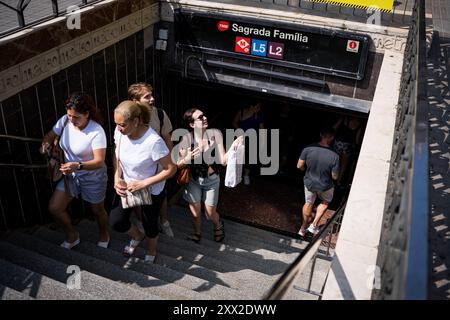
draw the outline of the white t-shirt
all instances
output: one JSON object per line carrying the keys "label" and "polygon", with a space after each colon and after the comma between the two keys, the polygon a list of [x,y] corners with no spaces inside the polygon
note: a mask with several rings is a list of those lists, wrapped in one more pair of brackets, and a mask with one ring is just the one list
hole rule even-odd
{"label": "white t-shirt", "polygon": [[[58,136],[61,135],[62,128],[64,128],[60,139],[60,144],[64,152],[65,162],[83,162],[93,160],[94,158],[93,150],[100,149],[106,149],[107,145],[106,137],[103,127],[96,122],[90,119],[87,126],[83,130],[76,129],[74,125],[69,121],[67,123],[65,127],[64,124],[67,118],[67,115],[65,115],[59,119],[53,128],[53,130]],[[81,174],[86,171],[82,170],[76,173]]]}
{"label": "white t-shirt", "polygon": [[[120,133],[116,127],[114,134],[116,158],[118,157],[120,161],[120,165],[123,172],[123,178],[126,182],[143,180],[154,175],[161,170],[161,166],[157,164],[158,160],[168,155],[169,151],[163,139],[151,128],[148,129],[142,137],[136,140],[132,140],[127,136]],[[165,180],[150,186],[152,195],[157,195],[161,193],[165,184]],[[120,140],[120,155],[118,155],[119,149],[119,138]]]}

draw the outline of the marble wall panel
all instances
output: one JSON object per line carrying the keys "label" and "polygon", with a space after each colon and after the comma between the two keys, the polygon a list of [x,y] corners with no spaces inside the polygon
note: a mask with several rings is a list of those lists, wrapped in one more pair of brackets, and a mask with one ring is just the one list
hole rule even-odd
{"label": "marble wall panel", "polygon": [[57,120],[61,117],[66,113],[66,109],[65,102],[69,95],[69,93],[66,70],[63,70],[52,76],[53,84],[53,92],[55,101],[55,105],[57,113]]}
{"label": "marble wall panel", "polygon": [[141,82],[145,81],[145,67],[144,46],[144,32],[140,32],[136,34],[136,55],[137,75],[137,82]]}
{"label": "marble wall panel", "polygon": [[94,74],[92,61],[92,57],[88,57],[80,62],[81,76],[81,82],[82,90],[86,92],[88,92],[94,96],[93,93],[95,85],[94,78]]}
{"label": "marble wall panel", "polygon": [[136,82],[137,78],[137,71],[136,58],[135,37],[130,37],[125,40],[125,45],[126,51],[125,51],[127,63],[127,78],[128,86],[131,84]]}
{"label": "marble wall panel", "polygon": [[4,223],[6,227],[12,229],[20,227],[24,225],[25,221],[23,216],[23,212],[19,195],[19,190],[16,183],[15,176],[15,169],[0,168],[0,174],[2,178],[2,185],[0,194],[0,198],[1,204],[5,211],[5,215],[2,220],[6,222]]}
{"label": "marble wall panel", "polygon": [[120,41],[115,45],[116,51],[116,62],[117,76],[118,88],[118,92],[119,102],[128,99],[127,95],[128,81],[127,77],[126,54],[126,49],[125,45],[126,45],[125,41]]}
{"label": "marble wall panel", "polygon": [[77,62],[77,64],[71,66],[67,68],[68,92],[69,91],[70,93],[82,91],[81,69],[81,64]]}
{"label": "marble wall panel", "polygon": [[[14,41],[10,44],[0,45],[0,71],[0,92],[0,101],[6,99],[16,93],[35,84],[44,79],[112,45],[136,33],[146,27],[159,21],[158,8],[158,3],[154,3],[149,7],[131,13],[106,25],[86,33],[82,34],[74,32],[68,35],[60,27],[53,25],[45,29],[52,30],[52,35],[44,34],[39,40],[37,35],[27,40]],[[44,51],[43,47],[48,41],[52,44],[51,50]],[[54,41],[56,38],[65,40],[60,42]],[[24,53],[28,56],[23,58]],[[6,55],[4,60],[2,54]],[[12,61],[9,57],[13,57]]]}
{"label": "marble wall panel", "polygon": [[[106,112],[108,123],[108,129],[111,137],[113,136],[113,132],[115,127],[113,120],[113,112],[116,107],[119,103],[119,100],[117,86],[117,75],[115,53],[115,47],[113,46],[105,49],[105,58],[106,66],[105,64],[106,74],[106,83],[108,95],[107,96],[107,112]],[[111,139],[110,144],[114,143]]]}
{"label": "marble wall panel", "polygon": [[38,100],[40,108],[42,125],[44,133],[46,133],[51,130],[57,119],[57,112],[55,106],[54,97],[52,87],[52,82],[50,77],[36,84]]}

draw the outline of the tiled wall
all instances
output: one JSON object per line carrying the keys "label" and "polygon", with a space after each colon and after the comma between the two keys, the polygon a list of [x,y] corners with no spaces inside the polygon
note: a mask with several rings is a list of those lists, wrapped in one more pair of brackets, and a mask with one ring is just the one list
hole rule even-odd
{"label": "tiled wall", "polygon": [[[64,101],[70,92],[84,90],[93,96],[104,117],[104,128],[107,134],[109,147],[113,144],[112,135],[114,129],[112,113],[118,102],[126,98],[128,85],[137,81],[148,81],[152,84],[153,70],[151,63],[152,47],[144,50],[144,32],[141,31],[69,67],[0,103],[0,134],[42,139],[43,134],[50,130],[58,118],[65,114]],[[45,164],[45,160],[38,152],[40,142],[26,142],[0,138],[0,230],[16,228],[22,226],[51,221],[46,209],[52,190],[52,185],[46,177],[46,169],[12,168],[6,164]],[[111,204],[113,194],[110,181],[110,186],[105,203],[108,208]],[[76,203],[71,207],[74,214],[80,214],[80,203]],[[107,150],[107,164],[111,168],[111,148]]]}

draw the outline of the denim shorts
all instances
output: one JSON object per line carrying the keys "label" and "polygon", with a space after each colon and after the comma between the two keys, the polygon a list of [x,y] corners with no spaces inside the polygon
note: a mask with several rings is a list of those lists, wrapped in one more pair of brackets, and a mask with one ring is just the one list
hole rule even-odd
{"label": "denim shorts", "polygon": [[185,188],[183,197],[189,204],[198,203],[201,201],[205,203],[205,205],[212,206],[216,206],[218,202],[220,182],[220,178],[218,174],[215,173],[206,178],[200,178],[194,179],[191,174],[188,185]]}
{"label": "denim shorts", "polygon": [[[107,171],[106,167],[104,167],[99,169],[90,171],[85,171],[81,174],[77,174],[77,172],[67,175],[67,179],[70,190],[71,196],[77,198],[81,193],[81,198],[86,201],[93,204],[97,204],[103,202],[105,198],[107,185]],[[62,179],[57,183],[56,189],[64,192],[65,188],[64,179]]]}
{"label": "denim shorts", "polygon": [[332,201],[334,192],[334,187],[322,192],[320,191],[316,192],[312,192],[308,190],[306,186],[304,188],[305,198],[305,202],[310,204],[314,204],[317,196],[323,201],[330,203]]}

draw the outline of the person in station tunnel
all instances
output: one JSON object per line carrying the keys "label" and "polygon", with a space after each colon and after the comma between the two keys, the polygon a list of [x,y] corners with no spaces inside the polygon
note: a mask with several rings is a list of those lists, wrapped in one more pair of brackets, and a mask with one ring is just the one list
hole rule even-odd
{"label": "person in station tunnel", "polygon": [[150,112],[147,107],[136,102],[127,100],[120,103],[114,111],[114,121],[117,127],[114,133],[115,147],[115,161],[114,188],[119,196],[126,197],[128,192],[132,193],[147,188],[152,198],[151,204],[140,205],[141,216],[144,233],[135,225],[131,223],[130,219],[135,207],[129,207],[125,208],[121,201],[118,206],[111,211],[109,221],[112,228],[117,232],[128,233],[132,238],[123,251],[124,256],[131,256],[141,241],[148,239],[144,262],[153,264],[156,255],[159,230],[158,225],[160,208],[165,196],[164,191],[165,180],[176,174],[176,168],[171,159],[169,150],[161,137],[149,126],[150,118]]}
{"label": "person in station tunnel", "polygon": [[[334,185],[333,180],[337,180],[340,166],[339,159],[339,155],[331,148],[335,135],[335,129],[327,127],[320,130],[320,139],[319,143],[310,145],[303,149],[297,164],[297,168],[301,170],[306,170],[304,178],[304,183],[305,203],[302,209],[302,224],[298,235],[305,236],[307,231],[315,235],[320,231],[319,224],[321,218],[326,211],[330,202],[332,201],[334,193]],[[317,197],[322,201],[317,208],[315,217],[307,229],[306,227],[312,215],[312,210]]]}
{"label": "person in station tunnel", "polygon": [[[173,143],[171,139],[171,133],[173,129],[170,119],[164,110],[155,106],[155,100],[153,96],[153,87],[147,83],[140,82],[130,85],[128,89],[128,98],[145,106],[150,110],[150,127],[156,131],[163,139],[170,151],[173,149]],[[160,228],[162,233],[173,238],[174,236],[172,229],[168,220],[167,185],[165,185],[164,192],[165,196],[161,206],[160,219]]]}
{"label": "person in station tunnel", "polygon": [[[189,132],[183,135],[180,142],[176,147],[176,162],[179,169],[189,166],[189,182],[184,188],[183,198],[188,202],[191,213],[194,232],[187,238],[199,244],[201,237],[201,213],[202,203],[204,204],[206,217],[214,224],[213,235],[214,241],[219,242],[223,241],[225,237],[224,225],[216,209],[218,204],[220,181],[219,170],[219,166],[226,166],[228,155],[225,151],[223,139],[221,132],[217,129],[208,128],[209,124],[206,116],[200,109],[194,108],[190,108],[184,113],[183,118],[185,125]],[[243,135],[233,141],[229,150],[236,149],[239,145],[243,144]]]}
{"label": "person in station tunnel", "polygon": [[[257,133],[259,129],[265,129],[265,122],[264,117],[261,111],[262,103],[258,101],[238,111],[235,115],[232,124],[235,129],[242,129],[244,132],[250,129],[256,130]],[[248,164],[244,164],[243,171],[243,181],[245,185],[250,185],[250,178],[251,166]],[[246,154],[246,159],[250,158]],[[248,148],[245,149],[248,151]]]}
{"label": "person in station tunnel", "polygon": [[356,117],[342,116],[336,122],[333,127],[336,131],[336,134],[333,147],[340,157],[341,168],[337,182],[337,186],[341,188],[348,184],[351,177],[351,172],[353,168],[357,157],[358,150],[361,146],[363,135],[363,128],[362,121]]}
{"label": "person in station tunnel", "polygon": [[98,246],[105,248],[109,245],[108,218],[104,206],[107,184],[107,169],[105,163],[105,159],[107,143],[105,132],[101,125],[101,118],[91,96],[82,92],[75,92],[69,96],[65,103],[67,113],[59,119],[52,129],[44,136],[40,152],[44,154],[50,152],[51,146],[59,135],[59,144],[64,153],[64,161],[61,165],[60,169],[63,174],[63,179],[59,180],[49,202],[48,209],[57,222],[62,226],[66,235],[66,239],[60,246],[70,250],[81,242],[79,234],[72,224],[71,219],[67,211],[67,207],[73,198],[79,196],[88,203],[90,208],[97,220],[99,228],[99,239]]}

